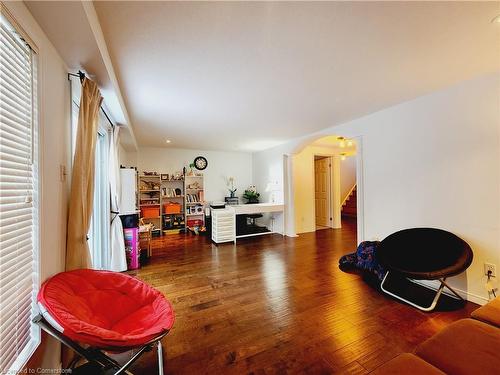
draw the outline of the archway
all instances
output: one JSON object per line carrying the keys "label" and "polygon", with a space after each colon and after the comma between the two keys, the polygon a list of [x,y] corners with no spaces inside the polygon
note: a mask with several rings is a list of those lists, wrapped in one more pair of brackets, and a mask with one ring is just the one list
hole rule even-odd
{"label": "archway", "polygon": [[[331,197],[327,227],[334,228],[341,228],[343,204],[355,185],[355,212],[358,243],[364,238],[363,191],[362,138],[358,137],[347,138],[336,134],[315,137],[304,141],[296,146],[292,153],[285,155],[283,160],[284,172],[284,182],[285,204],[287,208],[285,213],[286,235],[293,236],[302,233],[314,231],[318,229],[316,225],[318,202],[315,196],[315,184],[318,182],[314,172],[315,160],[327,158],[331,172],[331,188],[328,193]],[[342,184],[342,171],[342,164],[345,170],[348,163],[351,167],[351,187],[349,182]]]}

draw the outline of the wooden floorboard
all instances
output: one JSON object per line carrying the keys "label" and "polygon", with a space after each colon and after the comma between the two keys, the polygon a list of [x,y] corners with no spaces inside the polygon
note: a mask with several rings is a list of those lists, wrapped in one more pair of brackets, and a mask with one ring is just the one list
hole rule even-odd
{"label": "wooden floorboard", "polygon": [[[296,373],[327,374],[366,374],[402,352],[411,351],[421,342],[455,320],[468,316],[477,306],[469,302],[463,309],[425,313],[395,301],[380,293],[356,274],[342,272],[338,267],[338,260],[341,255],[354,251],[356,242],[355,223],[346,221],[342,229],[327,229],[290,238],[276,234],[241,240],[236,244],[215,245],[206,238],[189,235],[174,235],[153,240],[153,258],[139,270],[130,273],[158,288],[173,304],[176,314],[176,321],[172,330],[164,340],[164,366],[166,374],[292,374]],[[156,352],[149,352],[130,370],[136,374],[157,374]]]}

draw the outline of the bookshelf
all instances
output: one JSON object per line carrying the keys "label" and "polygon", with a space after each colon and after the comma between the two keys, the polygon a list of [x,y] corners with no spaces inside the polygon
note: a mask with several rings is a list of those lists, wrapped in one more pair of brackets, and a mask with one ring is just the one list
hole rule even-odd
{"label": "bookshelf", "polygon": [[185,221],[187,229],[193,231],[195,227],[205,227],[205,215],[204,210],[205,202],[204,175],[194,175],[186,174],[184,181],[184,191],[185,197],[184,201],[185,213]]}
{"label": "bookshelf", "polygon": [[160,175],[145,175],[143,174],[138,176],[138,189],[137,187],[140,215],[141,217],[146,224],[150,223],[154,225],[152,232],[156,234],[160,234],[161,224],[161,188]]}
{"label": "bookshelf", "polygon": [[187,229],[193,231],[195,227],[205,227],[205,198],[204,179],[203,175],[192,175],[188,174],[176,179],[162,180],[160,175],[148,175],[140,174],[137,179],[138,187],[138,200],[141,217],[145,223],[152,223],[154,227],[152,232],[156,235],[178,233]]}
{"label": "bookshelf", "polygon": [[162,233],[166,235],[180,232],[185,230],[185,207],[184,182],[184,178],[179,179],[161,180],[161,199]]}

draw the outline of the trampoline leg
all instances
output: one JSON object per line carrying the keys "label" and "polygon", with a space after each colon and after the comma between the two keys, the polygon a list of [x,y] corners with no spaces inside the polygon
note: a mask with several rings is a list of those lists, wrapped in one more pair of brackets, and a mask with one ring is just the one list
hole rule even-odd
{"label": "trampoline leg", "polygon": [[159,340],[157,344],[158,365],[158,369],[159,375],[163,375],[164,374],[163,367],[163,354],[161,340]]}
{"label": "trampoline leg", "polygon": [[384,285],[389,274],[389,271],[387,271],[384,277],[380,286],[383,292],[389,295],[414,307],[427,312],[432,311],[435,307],[442,293],[445,286],[447,286],[445,282],[446,278],[440,280],[440,285],[436,292],[436,294],[430,306],[427,307],[419,305],[400,296],[386,289]]}

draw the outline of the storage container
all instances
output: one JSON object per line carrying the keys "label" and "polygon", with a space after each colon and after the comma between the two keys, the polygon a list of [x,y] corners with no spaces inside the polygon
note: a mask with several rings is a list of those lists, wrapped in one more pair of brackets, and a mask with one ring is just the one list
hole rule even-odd
{"label": "storage container", "polygon": [[144,218],[156,218],[160,216],[160,207],[158,206],[154,206],[152,207],[142,207],[141,210],[141,216]]}
{"label": "storage container", "polygon": [[212,224],[211,233],[211,238],[215,243],[232,242],[236,242],[236,228],[235,217],[236,217],[234,209],[231,207],[223,209],[211,209],[211,226]]}
{"label": "storage container", "polygon": [[177,214],[181,213],[181,204],[173,202],[168,202],[163,205],[163,213],[168,214]]}
{"label": "storage container", "polygon": [[193,228],[191,227],[202,226],[203,224],[203,220],[199,219],[188,219],[187,222],[187,226]]}
{"label": "storage container", "polygon": [[129,270],[139,269],[140,263],[139,258],[140,258],[139,235],[139,228],[126,228],[123,230],[127,264]]}
{"label": "storage container", "polygon": [[137,214],[129,214],[127,215],[120,215],[120,216],[122,223],[123,228],[134,228],[139,227],[139,215]]}

